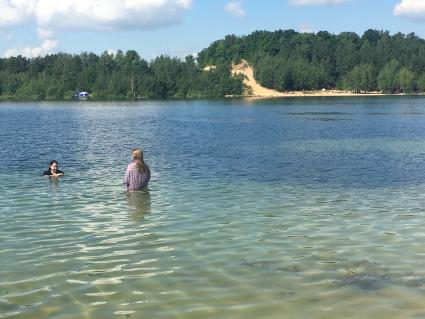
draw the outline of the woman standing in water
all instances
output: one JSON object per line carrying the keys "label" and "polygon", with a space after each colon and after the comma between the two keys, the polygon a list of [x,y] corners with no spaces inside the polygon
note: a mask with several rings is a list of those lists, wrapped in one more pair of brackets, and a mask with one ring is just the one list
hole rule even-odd
{"label": "woman standing in water", "polygon": [[49,166],[48,170],[44,171],[43,174],[43,175],[48,176],[59,176],[64,175],[64,172],[58,169],[58,165],[59,165],[57,161],[56,160],[52,160],[49,165]]}
{"label": "woman standing in water", "polygon": [[150,178],[150,170],[148,166],[144,161],[143,156],[141,149],[137,148],[132,150],[132,163],[129,164],[126,171],[123,182],[124,185],[128,191],[133,191],[140,190],[144,188],[148,185]]}

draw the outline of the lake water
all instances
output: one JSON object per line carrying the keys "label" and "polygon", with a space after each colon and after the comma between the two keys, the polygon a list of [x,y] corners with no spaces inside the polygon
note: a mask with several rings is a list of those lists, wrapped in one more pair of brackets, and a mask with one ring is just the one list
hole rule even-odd
{"label": "lake water", "polygon": [[[179,101],[127,103],[1,103],[0,110],[0,318],[244,318],[425,318],[425,98],[372,97],[368,98],[318,98],[245,101]],[[120,184],[133,147],[141,147],[153,173],[148,192],[126,194]],[[40,176],[54,157],[66,175],[56,180]]]}

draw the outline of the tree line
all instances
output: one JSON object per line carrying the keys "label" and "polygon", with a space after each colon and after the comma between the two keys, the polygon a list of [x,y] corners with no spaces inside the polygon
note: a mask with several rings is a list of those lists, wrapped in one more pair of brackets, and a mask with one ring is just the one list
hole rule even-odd
{"label": "tree line", "polygon": [[[140,57],[134,50],[112,54],[105,52],[99,55],[85,52],[78,54],[57,53],[42,57],[28,58],[19,56],[0,59],[0,100],[16,99],[25,100],[62,100],[73,99],[77,91],[88,91],[92,99],[107,100],[153,98],[207,98],[242,95],[244,90],[242,75],[232,75],[231,66],[244,58],[254,67],[254,75],[261,85],[281,91],[338,88],[358,93],[376,91],[387,93],[402,93],[425,92],[425,41],[412,33],[405,35],[401,33],[390,35],[388,31],[368,30],[361,36],[351,32],[344,32],[336,35],[325,31],[314,33],[300,33],[293,30],[278,30],[273,32],[267,31],[256,31],[246,36],[229,35],[212,43],[209,47],[198,53],[196,59],[190,55],[183,60],[162,55],[149,62]],[[206,71],[205,66],[216,66]]]}
{"label": "tree line", "polygon": [[104,53],[100,55],[85,52],[75,55],[63,53],[51,54],[44,57],[28,58],[21,56],[0,59],[0,100],[72,100],[79,91],[86,91],[90,93],[90,98],[97,100],[126,100],[148,98],[208,98],[223,97],[227,95],[241,95],[244,90],[242,76],[232,76],[228,65],[221,64],[207,72],[200,68],[193,56],[187,56],[184,61],[166,56],[160,56],[149,62],[141,58],[135,50],[130,50],[125,53],[119,51],[114,54]]}
{"label": "tree line", "polygon": [[247,36],[240,37],[233,35],[227,36],[223,39],[213,42],[209,47],[201,51],[198,56],[198,63],[204,65],[220,63],[229,64],[245,59],[254,67],[254,76],[263,86],[281,91],[298,90],[308,90],[334,88],[349,90],[356,93],[375,91],[381,91],[388,94],[401,93],[425,92],[425,41],[412,33],[405,35],[401,33],[390,35],[388,31],[370,30],[360,36],[352,32],[344,32],[337,35],[324,31],[313,33],[299,33],[293,30],[279,30],[274,32],[264,31],[257,31]]}

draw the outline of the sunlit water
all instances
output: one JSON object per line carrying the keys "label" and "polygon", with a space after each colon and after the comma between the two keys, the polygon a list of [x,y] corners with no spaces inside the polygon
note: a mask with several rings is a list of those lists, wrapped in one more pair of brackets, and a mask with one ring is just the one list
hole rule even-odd
{"label": "sunlit water", "polygon": [[[221,101],[113,103],[2,103],[0,110],[0,318],[368,318],[425,318],[425,98],[352,98],[316,99],[312,98],[259,101]],[[133,147],[141,147],[153,173],[148,192],[128,194],[122,190],[121,181]],[[66,175],[55,180],[40,176],[52,158],[57,159]]]}

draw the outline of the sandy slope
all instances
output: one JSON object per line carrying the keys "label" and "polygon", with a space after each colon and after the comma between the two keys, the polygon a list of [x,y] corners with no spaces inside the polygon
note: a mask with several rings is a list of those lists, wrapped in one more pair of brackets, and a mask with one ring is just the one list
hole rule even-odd
{"label": "sandy slope", "polygon": [[245,75],[244,83],[246,86],[251,88],[252,92],[252,96],[259,97],[275,97],[284,96],[287,94],[275,90],[266,88],[260,85],[255,79],[253,75],[253,71],[252,67],[250,67],[246,61],[242,60],[238,65],[234,65],[232,69],[232,74],[241,74]]}
{"label": "sandy slope", "polygon": [[[266,88],[260,85],[255,79],[253,75],[253,70],[251,66],[243,59],[238,65],[234,65],[232,69],[232,74],[241,74],[245,75],[244,84],[251,89],[251,92],[247,92],[245,96],[256,97],[281,97],[304,96],[363,96],[366,94],[355,94],[348,91],[334,90],[305,91],[298,91],[280,92],[276,90]],[[367,95],[381,95],[381,93],[377,92],[372,92]]]}

